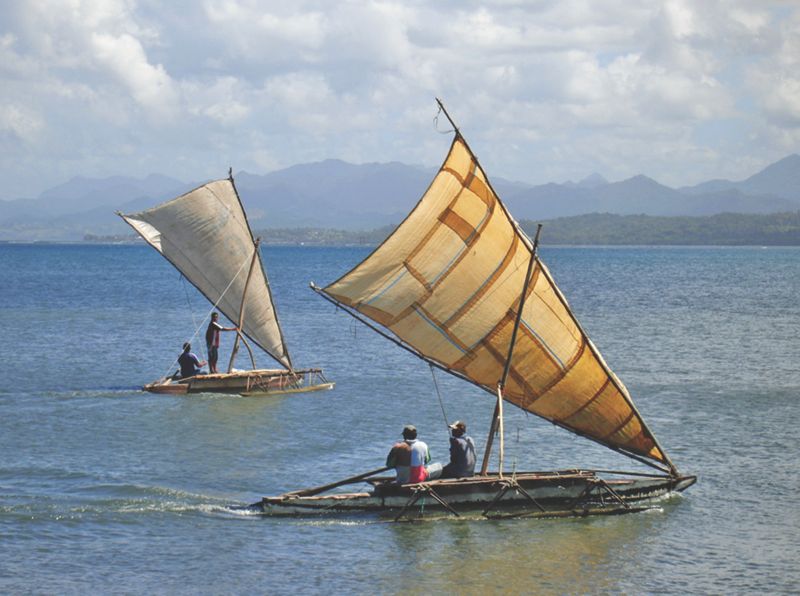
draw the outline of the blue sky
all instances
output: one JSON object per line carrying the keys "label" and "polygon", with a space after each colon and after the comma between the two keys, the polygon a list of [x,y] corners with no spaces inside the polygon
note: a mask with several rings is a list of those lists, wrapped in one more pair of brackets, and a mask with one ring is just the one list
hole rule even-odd
{"label": "blue sky", "polygon": [[258,174],[300,163],[336,158],[356,163],[396,161],[433,166],[440,164],[451,138],[433,130],[437,96],[442,98],[489,175],[533,183],[575,181],[595,171],[614,181],[642,173],[674,187],[716,178],[742,179],[782,157],[800,151],[800,2],[687,0],[398,1],[112,0],[23,0],[0,3],[0,172],[5,182],[0,199],[31,197],[76,175],[91,177],[161,173],[192,182],[226,175],[228,166]]}

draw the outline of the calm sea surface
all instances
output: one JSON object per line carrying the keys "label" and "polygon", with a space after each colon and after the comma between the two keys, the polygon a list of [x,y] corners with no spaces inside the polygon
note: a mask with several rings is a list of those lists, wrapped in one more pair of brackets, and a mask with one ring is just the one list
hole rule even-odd
{"label": "calm sea surface", "polygon": [[[790,593],[800,587],[800,423],[800,249],[784,248],[545,248],[541,253],[590,336],[631,391],[637,405],[680,470],[699,475],[699,484],[651,512],[618,517],[574,520],[458,520],[397,524],[366,520],[273,520],[235,510],[266,495],[324,483],[378,467],[404,424],[415,423],[437,459],[447,458],[447,434],[429,367],[352,320],[308,289],[307,282],[330,283],[367,254],[366,248],[266,248],[265,260],[289,348],[297,366],[321,366],[337,385],[332,392],[273,398],[155,396],[136,388],[165,373],[210,306],[153,250],[144,246],[0,245],[2,325],[0,393],[0,593],[485,593]],[[640,470],[639,464],[509,407],[506,422],[507,466],[523,470],[586,466]],[[448,419],[466,419],[481,452],[493,406],[491,396],[441,373],[437,377]],[[225,362],[233,337],[224,334],[221,361]]]}

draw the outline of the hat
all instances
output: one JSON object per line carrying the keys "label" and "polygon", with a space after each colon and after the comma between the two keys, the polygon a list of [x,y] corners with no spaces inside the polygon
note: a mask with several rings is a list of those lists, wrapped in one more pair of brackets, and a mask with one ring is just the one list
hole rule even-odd
{"label": "hat", "polygon": [[406,439],[415,439],[417,435],[417,429],[412,425],[407,425],[403,427],[402,436]]}
{"label": "hat", "polygon": [[462,421],[459,420],[449,425],[449,428],[454,429],[466,430],[466,424]]}

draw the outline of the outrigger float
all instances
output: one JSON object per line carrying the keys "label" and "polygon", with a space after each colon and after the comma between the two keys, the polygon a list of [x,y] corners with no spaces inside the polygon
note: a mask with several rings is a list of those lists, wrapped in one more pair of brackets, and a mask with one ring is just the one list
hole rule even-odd
{"label": "outrigger float", "polygon": [[[251,507],[270,515],[376,512],[399,519],[418,516],[421,511],[437,511],[455,515],[474,509],[486,516],[573,516],[626,513],[651,507],[654,501],[685,490],[697,481],[695,476],[680,473],[638,411],[628,391],[607,364],[578,321],[537,251],[541,224],[532,242],[506,209],[456,125],[437,99],[455,134],[448,156],[422,198],[398,228],[369,256],[334,283],[314,291],[390,341],[435,367],[483,389],[497,399],[479,474],[468,478],[439,479],[412,485],[398,485],[389,478],[376,477],[384,468],[320,487],[266,497]],[[573,470],[504,474],[503,406],[507,402],[657,470],[653,473],[644,473],[577,469]],[[338,493],[330,491],[359,481],[372,484],[367,492]],[[487,471],[494,437],[499,437],[498,472]]]}

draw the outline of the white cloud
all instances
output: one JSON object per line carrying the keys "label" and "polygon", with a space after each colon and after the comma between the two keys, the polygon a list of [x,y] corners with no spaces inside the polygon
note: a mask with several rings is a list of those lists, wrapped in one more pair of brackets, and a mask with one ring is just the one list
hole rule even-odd
{"label": "white cloud", "polygon": [[[7,177],[23,143],[29,172],[49,166],[46,172],[94,175],[162,171],[197,180],[226,162],[256,171],[334,156],[354,161],[396,160],[432,164],[440,162],[444,137],[431,133],[435,96],[442,97],[491,174],[536,182],[575,178],[597,169],[609,177],[647,172],[668,184],[687,184],[706,178],[740,176],[737,166],[749,159],[766,164],[798,149],[800,141],[800,7],[775,0],[712,0],[700,3],[687,0],[576,0],[568,2],[369,0],[275,2],[252,0],[161,1],[157,0],[34,0],[0,5],[0,105],[5,106],[0,156]],[[44,177],[19,181],[18,188],[56,184],[62,180]]]}
{"label": "white cloud", "polygon": [[161,65],[153,65],[149,63],[140,42],[130,35],[124,34],[117,37],[100,33],[92,33],[91,38],[92,53],[98,65],[105,68],[127,87],[128,91],[137,102],[157,113],[172,113],[176,100],[176,94],[172,80]]}
{"label": "white cloud", "polygon": [[43,122],[39,115],[24,106],[11,104],[13,105],[0,105],[0,134],[5,133],[9,133],[20,140],[29,142],[36,138],[43,127]]}

